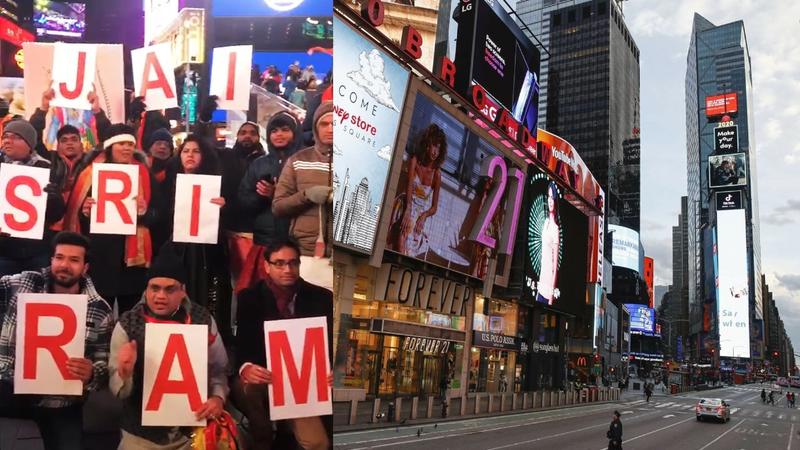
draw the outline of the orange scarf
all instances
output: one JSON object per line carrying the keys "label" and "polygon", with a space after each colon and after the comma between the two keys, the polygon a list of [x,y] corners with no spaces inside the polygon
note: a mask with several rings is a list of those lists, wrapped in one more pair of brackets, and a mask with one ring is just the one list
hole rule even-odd
{"label": "orange scarf", "polygon": [[[88,197],[92,187],[92,167],[94,163],[104,163],[106,159],[104,152],[98,155],[76,178],[66,206],[66,211],[64,217],[64,229],[69,231],[80,232],[80,216],[84,201]],[[149,229],[143,225],[137,223],[136,234],[125,236],[125,263],[127,267],[135,267],[140,266],[149,267],[152,259],[152,243]],[[134,159],[132,163],[137,165],[139,173],[139,191],[138,195],[144,198],[148,206],[151,198],[150,181],[150,176],[146,165]]]}

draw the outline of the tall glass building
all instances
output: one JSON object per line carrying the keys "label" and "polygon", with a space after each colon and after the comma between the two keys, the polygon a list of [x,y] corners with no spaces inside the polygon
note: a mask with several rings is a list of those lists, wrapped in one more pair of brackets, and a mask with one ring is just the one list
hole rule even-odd
{"label": "tall glass building", "polygon": [[639,54],[639,50],[625,23],[620,2],[603,0],[581,1],[519,0],[517,6],[521,19],[545,45],[540,81],[540,126],[564,138],[574,145],[606,193],[606,223],[623,226],[639,231],[640,225]]}
{"label": "tall glass building", "polygon": [[[719,278],[717,252],[722,249],[715,246],[716,238],[720,233],[715,192],[740,191],[745,220],[746,261],[749,312],[750,336],[750,357],[761,360],[762,344],[751,337],[760,335],[757,329],[763,323],[759,221],[753,111],[750,104],[753,92],[750,59],[744,23],[739,21],[717,26],[700,15],[695,13],[688,54],[685,87],[687,150],[689,262],[689,302],[692,344],[690,348],[694,359],[716,361],[715,349],[719,348],[719,328],[720,324],[718,291]],[[738,127],[738,152],[744,152],[745,174],[742,178],[746,181],[731,187],[711,189],[709,176],[720,168],[709,166],[710,157],[729,153],[715,149],[715,131],[720,125],[721,117],[707,114],[706,98],[734,94],[737,98],[737,111],[727,117]]]}

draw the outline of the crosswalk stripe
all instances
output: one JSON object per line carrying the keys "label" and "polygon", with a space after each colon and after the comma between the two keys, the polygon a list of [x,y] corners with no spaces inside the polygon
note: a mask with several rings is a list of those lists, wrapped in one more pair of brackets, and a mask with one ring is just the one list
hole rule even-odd
{"label": "crosswalk stripe", "polygon": [[783,414],[779,414],[778,418],[779,420],[783,420],[785,417],[785,415]]}
{"label": "crosswalk stripe", "polygon": [[731,414],[732,415],[739,411],[741,409],[737,408],[732,408],[730,412]]}
{"label": "crosswalk stripe", "polygon": [[760,415],[762,411],[760,410],[753,410],[752,412],[752,416],[755,417],[761,416]]}
{"label": "crosswalk stripe", "polygon": [[662,408],[668,406],[672,404],[672,402],[667,402],[669,403],[665,403],[654,406],[657,408]]}

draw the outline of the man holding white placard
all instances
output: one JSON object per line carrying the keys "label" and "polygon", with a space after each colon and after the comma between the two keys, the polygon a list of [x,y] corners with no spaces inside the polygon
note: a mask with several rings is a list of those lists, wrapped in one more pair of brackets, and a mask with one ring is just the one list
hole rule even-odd
{"label": "man holding white placard", "polygon": [[[29,271],[0,278],[0,417],[32,418],[38,424],[46,449],[73,449],[82,448],[83,400],[88,392],[95,391],[107,384],[107,375],[108,348],[113,320],[110,307],[99,295],[87,274],[90,256],[90,245],[86,238],[76,233],[60,232],[54,239],[50,266],[36,271]],[[29,351],[23,343],[17,341],[17,317],[19,296],[34,293],[58,294],[87,301],[86,308],[84,357],[68,357],[63,368],[72,378],[83,382],[83,395],[45,395],[33,397],[14,394],[15,367],[21,362],[17,358],[24,359],[26,365],[30,361],[17,351],[18,344],[22,344],[23,351]],[[33,380],[58,375],[34,369]],[[55,355],[56,351],[43,351],[41,346],[34,350],[39,355]],[[53,312],[54,307],[46,307],[46,312]]]}
{"label": "man holding white placard", "polygon": [[[192,413],[197,420],[213,419],[221,415],[228,393],[228,361],[226,351],[215,322],[206,309],[190,300],[185,293],[186,273],[177,257],[169,251],[162,251],[153,263],[147,275],[147,285],[142,300],[129,311],[122,315],[114,330],[111,341],[111,354],[109,358],[110,383],[111,393],[123,400],[122,433],[121,450],[156,449],[189,449],[191,444],[191,428],[167,425],[154,427],[151,423],[143,423],[143,404],[150,405],[155,387],[146,393],[144,388],[146,379],[147,359],[153,357],[158,364],[148,366],[158,368],[165,363],[167,350],[161,358],[145,353],[145,330],[148,324],[188,324],[208,326],[207,341],[207,386],[184,386],[194,380],[198,379],[193,369],[188,368],[185,360],[180,366],[181,378],[170,377],[171,382],[160,385],[164,389],[175,388],[176,384],[183,385],[187,390],[167,392],[158,395],[158,399],[165,399],[165,395],[186,397],[190,405],[196,402],[198,409],[191,411],[183,409],[179,411],[163,410],[175,406],[170,402],[157,401],[159,411],[182,417]],[[207,392],[208,400],[201,403],[196,399],[198,391],[200,396]],[[176,354],[177,359],[186,358],[186,352]],[[179,365],[173,363],[173,370]],[[159,386],[157,379],[154,386]]]}
{"label": "man holding white placard", "polygon": [[[272,445],[272,425],[270,421],[267,385],[273,382],[272,374],[266,367],[266,350],[264,334],[264,321],[325,316],[328,323],[328,342],[330,348],[332,324],[332,291],[309,283],[300,278],[300,246],[292,240],[285,239],[272,242],[266,246],[264,254],[267,278],[251,288],[243,290],[239,297],[237,345],[237,360],[240,376],[234,380],[232,387],[232,397],[235,404],[249,419],[250,429],[258,449],[270,449]],[[327,449],[332,439],[320,416],[314,416],[287,420],[298,443],[305,450]],[[332,378],[329,374],[328,385],[332,385]]]}
{"label": "man holding white placard", "polygon": [[[49,183],[44,185],[32,177],[18,178],[17,188],[4,190],[0,195],[0,203],[10,205],[10,214],[3,214],[0,218],[0,270],[0,276],[18,273],[27,270],[37,270],[48,265],[49,248],[47,244],[54,234],[46,230],[47,226],[61,219],[64,213],[64,201],[60,194],[61,180],[54,178],[55,174],[50,172]],[[21,166],[33,168],[49,169],[51,163],[35,152],[38,137],[35,130],[26,120],[16,119],[6,124],[3,130],[0,154],[0,174],[4,166]],[[39,210],[32,202],[31,194],[36,197],[46,196],[46,211]],[[7,191],[11,191],[14,198],[6,198]],[[37,230],[33,230],[33,222],[37,223]],[[30,235],[29,231],[36,231],[36,236]],[[11,219],[15,223],[7,223]]]}

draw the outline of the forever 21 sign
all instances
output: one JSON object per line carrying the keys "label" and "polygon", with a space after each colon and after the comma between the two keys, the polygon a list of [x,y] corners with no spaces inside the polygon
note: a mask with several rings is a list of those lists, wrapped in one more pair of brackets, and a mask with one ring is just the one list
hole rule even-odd
{"label": "forever 21 sign", "polygon": [[375,299],[399,303],[410,307],[448,314],[466,316],[467,307],[474,294],[473,289],[466,285],[431,274],[413,270],[396,265],[387,263],[383,264],[376,280]]}

